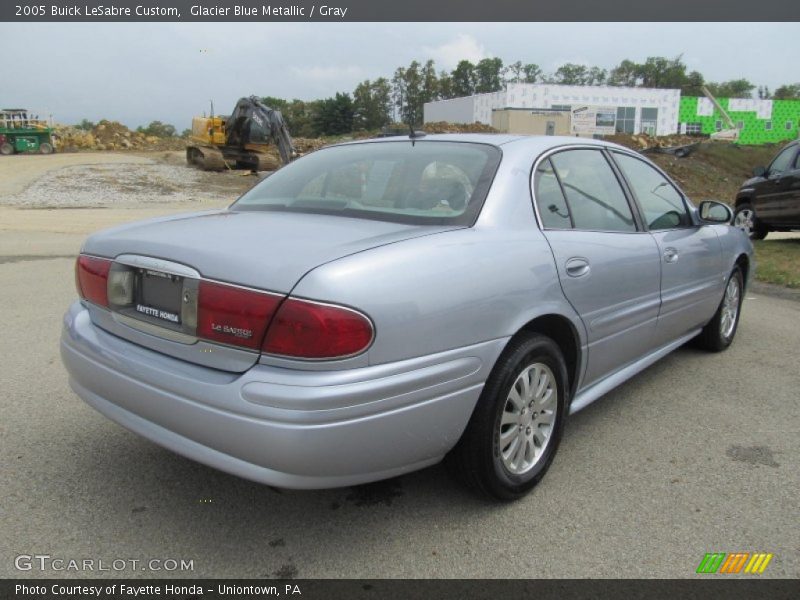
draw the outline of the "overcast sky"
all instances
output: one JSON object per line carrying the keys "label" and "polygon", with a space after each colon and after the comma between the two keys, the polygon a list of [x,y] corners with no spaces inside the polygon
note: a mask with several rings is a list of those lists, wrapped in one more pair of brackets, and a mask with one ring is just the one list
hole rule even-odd
{"label": "overcast sky", "polygon": [[206,111],[212,98],[218,113],[228,114],[239,97],[253,94],[310,100],[352,90],[359,81],[384,76],[390,78],[396,67],[418,60],[435,59],[438,69],[451,69],[459,59],[502,58],[506,64],[518,60],[537,63],[548,73],[567,61],[610,68],[626,58],[642,62],[647,56],[682,56],[690,70],[700,70],[708,80],[721,81],[743,77],[756,84],[774,87],[800,79],[796,60],[800,53],[800,23],[553,24],[549,23],[339,23],[262,23],[56,24],[1,23],[0,28],[0,56],[4,56],[0,106],[21,106],[51,114],[57,122],[75,123],[84,118],[118,120],[132,127],[158,120],[174,124],[179,131],[190,127],[191,116]]}

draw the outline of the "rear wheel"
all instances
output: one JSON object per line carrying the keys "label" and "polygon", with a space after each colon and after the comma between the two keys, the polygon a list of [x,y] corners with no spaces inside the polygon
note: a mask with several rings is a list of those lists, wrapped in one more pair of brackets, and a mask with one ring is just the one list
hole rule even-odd
{"label": "rear wheel", "polygon": [[744,203],[737,206],[734,216],[734,225],[742,230],[753,240],[759,240],[764,239],[769,231],[769,229],[757,219],[755,211],[749,203]]}
{"label": "rear wheel", "polygon": [[712,319],[704,328],[697,338],[697,342],[700,347],[710,351],[717,352],[727,349],[733,341],[738,325],[743,297],[743,277],[741,269],[737,266],[732,272],[727,282],[723,298],[717,311]]}
{"label": "rear wheel", "polygon": [[12,145],[13,144],[11,144],[7,142],[0,145],[0,154],[5,155],[10,155],[14,153],[14,149]]}
{"label": "rear wheel", "polygon": [[512,500],[522,497],[541,480],[553,460],[563,432],[566,411],[567,371],[561,351],[551,339],[540,335],[531,335],[512,342],[500,358],[486,384],[470,421],[460,441],[448,457],[448,464],[458,477],[469,486],[495,499]]}
{"label": "rear wheel", "polygon": [[51,154],[53,151],[53,147],[51,144],[47,143],[42,143],[39,147],[39,152],[42,154]]}

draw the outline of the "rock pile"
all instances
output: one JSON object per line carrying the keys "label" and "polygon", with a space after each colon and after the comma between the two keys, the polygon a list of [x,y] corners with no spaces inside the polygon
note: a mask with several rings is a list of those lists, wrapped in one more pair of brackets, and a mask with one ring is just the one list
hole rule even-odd
{"label": "rock pile", "polygon": [[430,122],[423,125],[424,132],[435,134],[440,133],[497,133],[498,131],[491,126],[481,123],[462,124],[445,122]]}
{"label": "rock pile", "polygon": [[92,130],[88,131],[71,126],[55,125],[54,133],[58,150],[64,152],[87,150],[107,151],[112,150],[181,150],[186,146],[187,140],[177,137],[163,137],[149,136],[140,132],[132,131],[124,125],[115,121],[101,120]]}
{"label": "rock pile", "polygon": [[635,150],[643,150],[657,148],[670,148],[684,146],[701,142],[708,141],[707,136],[691,136],[675,134],[664,136],[651,136],[644,134],[633,135],[627,134],[614,134],[616,135],[604,136],[604,140],[622,145]]}

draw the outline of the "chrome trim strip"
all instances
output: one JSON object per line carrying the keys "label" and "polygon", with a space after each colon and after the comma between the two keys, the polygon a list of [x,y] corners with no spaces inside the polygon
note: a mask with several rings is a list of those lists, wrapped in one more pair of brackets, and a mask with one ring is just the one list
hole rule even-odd
{"label": "chrome trim strip", "polygon": [[129,254],[123,254],[114,258],[112,261],[130,266],[162,272],[178,276],[196,279],[201,279],[200,273],[196,270],[183,264],[161,259],[146,256]]}
{"label": "chrome trim strip", "polygon": [[194,336],[131,317],[112,310],[110,313],[113,319],[119,323],[145,333],[172,341],[189,345],[195,343],[200,339]]}
{"label": "chrome trim strip", "polygon": [[610,375],[577,394],[570,406],[569,415],[573,414],[584,408],[616,387],[627,381],[635,375],[656,362],[697,335],[702,330],[698,328],[647,355]]}

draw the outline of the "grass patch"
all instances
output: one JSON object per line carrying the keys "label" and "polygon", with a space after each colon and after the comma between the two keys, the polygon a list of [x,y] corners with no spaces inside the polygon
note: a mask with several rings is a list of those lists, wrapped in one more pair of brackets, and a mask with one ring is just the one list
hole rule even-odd
{"label": "grass patch", "polygon": [[793,288],[800,288],[800,238],[793,239],[765,240],[754,242],[756,264],[756,280]]}

